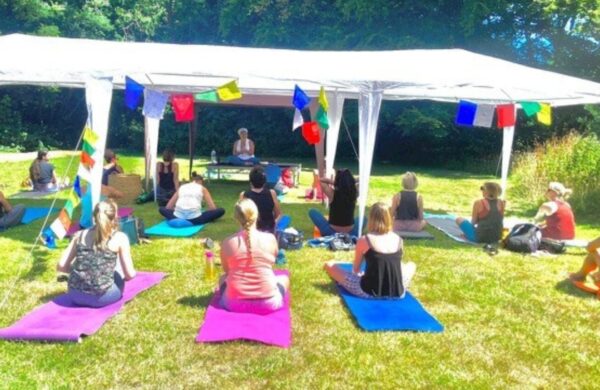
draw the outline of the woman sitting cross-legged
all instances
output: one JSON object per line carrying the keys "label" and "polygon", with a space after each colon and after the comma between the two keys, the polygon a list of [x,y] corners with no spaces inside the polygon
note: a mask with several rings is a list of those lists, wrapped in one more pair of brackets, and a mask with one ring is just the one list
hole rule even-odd
{"label": "woman sitting cross-legged", "polygon": [[[202,185],[203,181],[203,177],[193,172],[191,182],[181,185],[169,201],[166,207],[159,207],[159,213],[169,220],[177,218],[187,220],[194,225],[206,224],[219,218],[225,214],[225,209],[216,207],[208,190]],[[204,199],[208,207],[206,211],[202,211],[202,203]]]}
{"label": "woman sitting cross-legged", "polygon": [[255,157],[255,145],[253,141],[248,138],[248,130],[245,128],[241,128],[237,131],[239,139],[234,142],[232,150],[232,155],[228,158],[228,162],[233,165],[243,166],[244,165],[253,165],[260,164],[259,159]]}
{"label": "woman sitting cross-legged", "polygon": [[173,151],[166,149],[163,154],[163,162],[157,163],[157,185],[156,187],[157,191],[156,198],[159,206],[165,206],[177,190],[179,187],[179,168],[178,163],[174,161],[175,155]]}
{"label": "woman sitting cross-legged", "polygon": [[275,275],[273,269],[278,251],[278,246],[274,235],[257,230],[258,210],[253,201],[249,199],[241,199],[235,206],[235,218],[239,223],[242,229],[237,233],[225,239],[221,244],[221,262],[225,273],[220,280],[221,306],[230,311],[237,312],[246,312],[258,314],[266,314],[278,310],[283,306],[285,293],[289,287],[289,280],[287,276]]}
{"label": "woman sitting cross-legged", "polygon": [[496,243],[501,239],[503,228],[503,221],[505,206],[505,201],[499,198],[502,191],[500,186],[496,183],[491,182],[487,182],[479,188],[482,192],[483,198],[474,202],[471,221],[458,217],[456,222],[468,240],[473,242],[484,243]]}
{"label": "woman sitting cross-legged", "polygon": [[51,192],[59,190],[58,182],[55,174],[55,170],[53,164],[49,162],[48,151],[44,150],[39,150],[37,156],[30,166],[29,171],[32,184],[35,191],[47,191]]}
{"label": "woman sitting cross-legged", "polygon": [[323,193],[327,196],[330,201],[329,208],[329,217],[328,221],[318,210],[314,209],[309,209],[309,216],[313,223],[319,230],[322,236],[328,236],[337,233],[348,233],[358,237],[358,220],[355,220],[354,215],[357,199],[357,190],[356,181],[351,172],[347,168],[336,172],[335,179],[321,178],[322,187]]}
{"label": "woman sitting cross-legged", "polygon": [[4,195],[2,191],[0,191],[0,230],[6,229],[13,226],[18,225],[21,221],[25,213],[26,209],[24,205],[11,205],[7,198]]}
{"label": "woman sitting cross-legged", "polygon": [[[329,261],[323,267],[329,275],[349,292],[355,296],[367,298],[385,297],[398,298],[403,298],[416,270],[416,266],[414,262],[402,263],[403,249],[402,239],[392,231],[392,220],[387,206],[382,203],[375,203],[370,210],[367,228],[369,232],[358,240],[355,250],[355,257],[352,268],[352,272],[348,272],[339,267],[337,262]],[[360,271],[364,259],[366,263],[364,273]]]}
{"label": "woman sitting cross-legged", "polygon": [[256,204],[259,213],[257,223],[257,229],[263,231],[274,233],[275,231],[276,222],[281,215],[280,206],[275,191],[266,187],[266,175],[262,167],[256,165],[250,172],[249,176],[251,189],[240,194],[240,200],[245,198],[250,199]]}
{"label": "woman sitting cross-legged", "polygon": [[550,182],[545,195],[548,201],[541,205],[534,219],[537,222],[543,222],[542,237],[558,240],[569,240],[575,238],[575,218],[571,207],[567,201],[573,190],[567,188],[562,184],[558,182]]}
{"label": "woman sitting cross-legged", "polygon": [[91,307],[102,307],[118,301],[122,297],[125,281],[134,278],[136,274],[130,252],[130,244],[127,235],[119,231],[117,205],[111,200],[98,202],[94,210],[93,215],[95,226],[90,229],[77,232],[57,265],[57,272],[69,273],[68,284],[68,296],[76,305]]}
{"label": "woman sitting cross-legged", "polygon": [[416,176],[413,172],[406,172],[402,179],[403,190],[393,197],[390,213],[394,218],[394,231],[406,231],[417,232],[422,231],[427,223],[424,219],[423,214],[423,197],[415,191],[418,185],[418,180]]}

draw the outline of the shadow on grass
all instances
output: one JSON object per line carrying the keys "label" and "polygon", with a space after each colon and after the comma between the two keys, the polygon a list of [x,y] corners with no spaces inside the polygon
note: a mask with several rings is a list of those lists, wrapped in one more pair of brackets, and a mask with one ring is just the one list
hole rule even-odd
{"label": "shadow on grass", "polygon": [[65,284],[64,291],[59,291],[47,294],[40,297],[39,300],[42,303],[47,303],[62,295],[64,295],[67,291],[67,287],[65,282]]}
{"label": "shadow on grass", "polygon": [[30,281],[35,279],[43,274],[47,271],[48,267],[47,263],[50,255],[47,250],[38,247],[33,251],[32,256],[32,262],[31,267],[28,272],[21,277],[22,279]]}
{"label": "shadow on grass", "polygon": [[204,295],[194,295],[183,297],[177,300],[177,303],[183,305],[195,308],[207,308],[213,296],[213,293]]}
{"label": "shadow on grass", "polygon": [[580,298],[593,299],[597,299],[593,293],[585,292],[579,289],[573,285],[569,279],[565,279],[555,284],[555,289],[563,293]]}
{"label": "shadow on grass", "polygon": [[332,281],[328,282],[323,282],[313,283],[313,286],[317,289],[330,294],[335,295],[339,295],[335,286],[335,283]]}

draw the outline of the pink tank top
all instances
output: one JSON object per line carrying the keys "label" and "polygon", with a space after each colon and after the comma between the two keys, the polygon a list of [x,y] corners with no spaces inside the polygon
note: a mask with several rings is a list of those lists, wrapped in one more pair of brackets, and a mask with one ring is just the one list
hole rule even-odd
{"label": "pink tank top", "polygon": [[[258,242],[253,243],[252,254],[252,258],[248,257],[248,252],[244,238],[243,233],[239,233],[237,237],[239,244],[238,252],[230,258],[226,259],[228,267],[226,295],[228,299],[262,299],[272,297],[279,293],[273,268],[276,259],[274,253],[268,253],[261,248]],[[252,234],[262,235],[263,233],[256,232]]]}

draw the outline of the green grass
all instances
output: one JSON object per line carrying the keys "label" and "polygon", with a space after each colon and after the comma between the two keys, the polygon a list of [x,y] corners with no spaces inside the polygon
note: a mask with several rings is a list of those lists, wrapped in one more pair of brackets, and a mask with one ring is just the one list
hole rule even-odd
{"label": "green grass", "polygon": [[[239,341],[217,345],[194,344],[194,338],[202,321],[213,288],[202,279],[203,250],[196,239],[153,239],[151,243],[132,248],[137,270],[166,271],[170,276],[159,285],[140,295],[92,336],[77,345],[0,342],[0,387],[15,388],[99,388],[166,387],[187,388],[480,388],[592,388],[600,375],[597,326],[600,321],[599,301],[575,290],[564,281],[568,271],[578,269],[585,252],[577,249],[555,258],[536,258],[502,251],[492,259],[479,248],[455,243],[431,228],[435,241],[406,241],[405,258],[417,263],[417,272],[411,292],[447,327],[442,334],[402,333],[365,333],[358,329],[322,269],[323,262],[334,257],[349,261],[353,254],[306,248],[287,253],[292,285],[293,346],[288,350]],[[64,290],[66,285],[56,282],[55,267],[60,251],[38,248],[33,259],[27,256],[31,244],[40,227],[40,222],[8,230],[0,236],[0,292],[15,287],[6,306],[0,309],[0,326],[7,326]],[[427,210],[468,215],[472,201],[479,195],[479,184],[490,177],[443,170],[417,170]],[[228,210],[224,218],[201,231],[200,236],[221,239],[236,230],[231,208],[245,182],[213,181],[207,184],[218,204]],[[406,167],[375,166],[368,203],[379,200],[390,202]],[[293,225],[311,235],[312,227],[305,213],[311,205],[298,198],[302,191],[297,189],[285,198],[282,210],[293,217]],[[5,192],[13,192],[26,174],[27,163],[3,164]],[[147,227],[161,219],[152,203],[136,207],[135,214],[145,219]],[[590,238],[600,235],[600,225],[583,217],[578,227],[579,236]],[[121,159],[127,170],[143,171],[142,159],[130,155]],[[523,217],[533,206],[510,200],[509,211]],[[304,188],[311,182],[308,169],[301,176]],[[67,159],[56,159],[59,172],[67,165]],[[48,199],[27,204],[49,204]],[[181,172],[187,172],[187,164],[182,161]]]}

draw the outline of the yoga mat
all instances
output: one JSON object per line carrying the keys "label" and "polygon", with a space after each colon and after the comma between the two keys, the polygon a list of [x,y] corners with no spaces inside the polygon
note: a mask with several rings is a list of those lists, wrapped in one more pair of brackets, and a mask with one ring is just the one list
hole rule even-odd
{"label": "yoga mat", "polygon": [[469,244],[477,245],[477,243],[467,240],[462,231],[455,222],[454,217],[448,219],[448,216],[434,217],[426,216],[425,219],[430,225],[446,234],[447,236],[456,241]]}
{"label": "yoga mat", "polygon": [[[72,237],[77,231],[81,230],[81,227],[79,221],[73,221],[69,229],[67,230],[66,237]],[[118,208],[118,214],[119,218],[124,218],[129,216],[133,214],[133,208],[128,207],[124,207],[122,208]]]}
{"label": "yoga mat", "polygon": [[145,230],[145,234],[150,235],[168,236],[175,237],[188,237],[193,235],[197,233],[203,229],[205,225],[197,225],[188,227],[176,228],[169,226],[166,220],[160,223],[153,226]]}
{"label": "yoga mat", "polygon": [[[210,303],[205,315],[205,319],[196,338],[197,343],[203,343],[218,342],[243,339],[273,345],[284,348],[289,348],[291,344],[291,328],[290,295],[289,290],[284,298],[284,305],[282,309],[266,315],[262,315],[247,313],[234,313],[221,308],[219,304],[220,294],[216,293]],[[276,270],[275,273],[279,275],[289,275],[288,270]]]}
{"label": "yoga mat", "polygon": [[[411,294],[408,291],[403,299],[378,299],[360,298],[350,294],[342,287],[337,285],[338,290],[350,312],[356,320],[360,328],[366,331],[408,331],[431,332],[441,332],[445,329],[442,324],[424,309],[417,299]],[[339,265],[345,270],[350,272],[352,265],[348,263]]]}
{"label": "yoga mat", "polygon": [[17,193],[10,196],[9,199],[41,199],[46,197],[50,195],[56,195],[56,193],[72,187],[73,186],[69,186],[53,191],[37,191],[33,190],[25,191],[21,191]]}
{"label": "yoga mat", "polygon": [[403,231],[395,231],[396,235],[397,234],[404,239],[434,239],[434,236],[430,233],[424,230],[419,232]]}
{"label": "yoga mat", "polygon": [[27,207],[25,213],[22,218],[21,221],[22,224],[28,224],[40,218],[45,218],[49,214],[56,213],[61,209],[55,208],[51,209],[47,207]]}
{"label": "yoga mat", "polygon": [[136,278],[126,282],[122,299],[102,308],[91,308],[75,306],[64,293],[51,301],[37,308],[8,328],[0,329],[0,339],[13,340],[59,342],[80,342],[82,337],[91,335],[98,331],[103,324],[123,307],[125,303],[131,300],[139,293],[157,284],[166,276],[163,272],[138,272]]}

